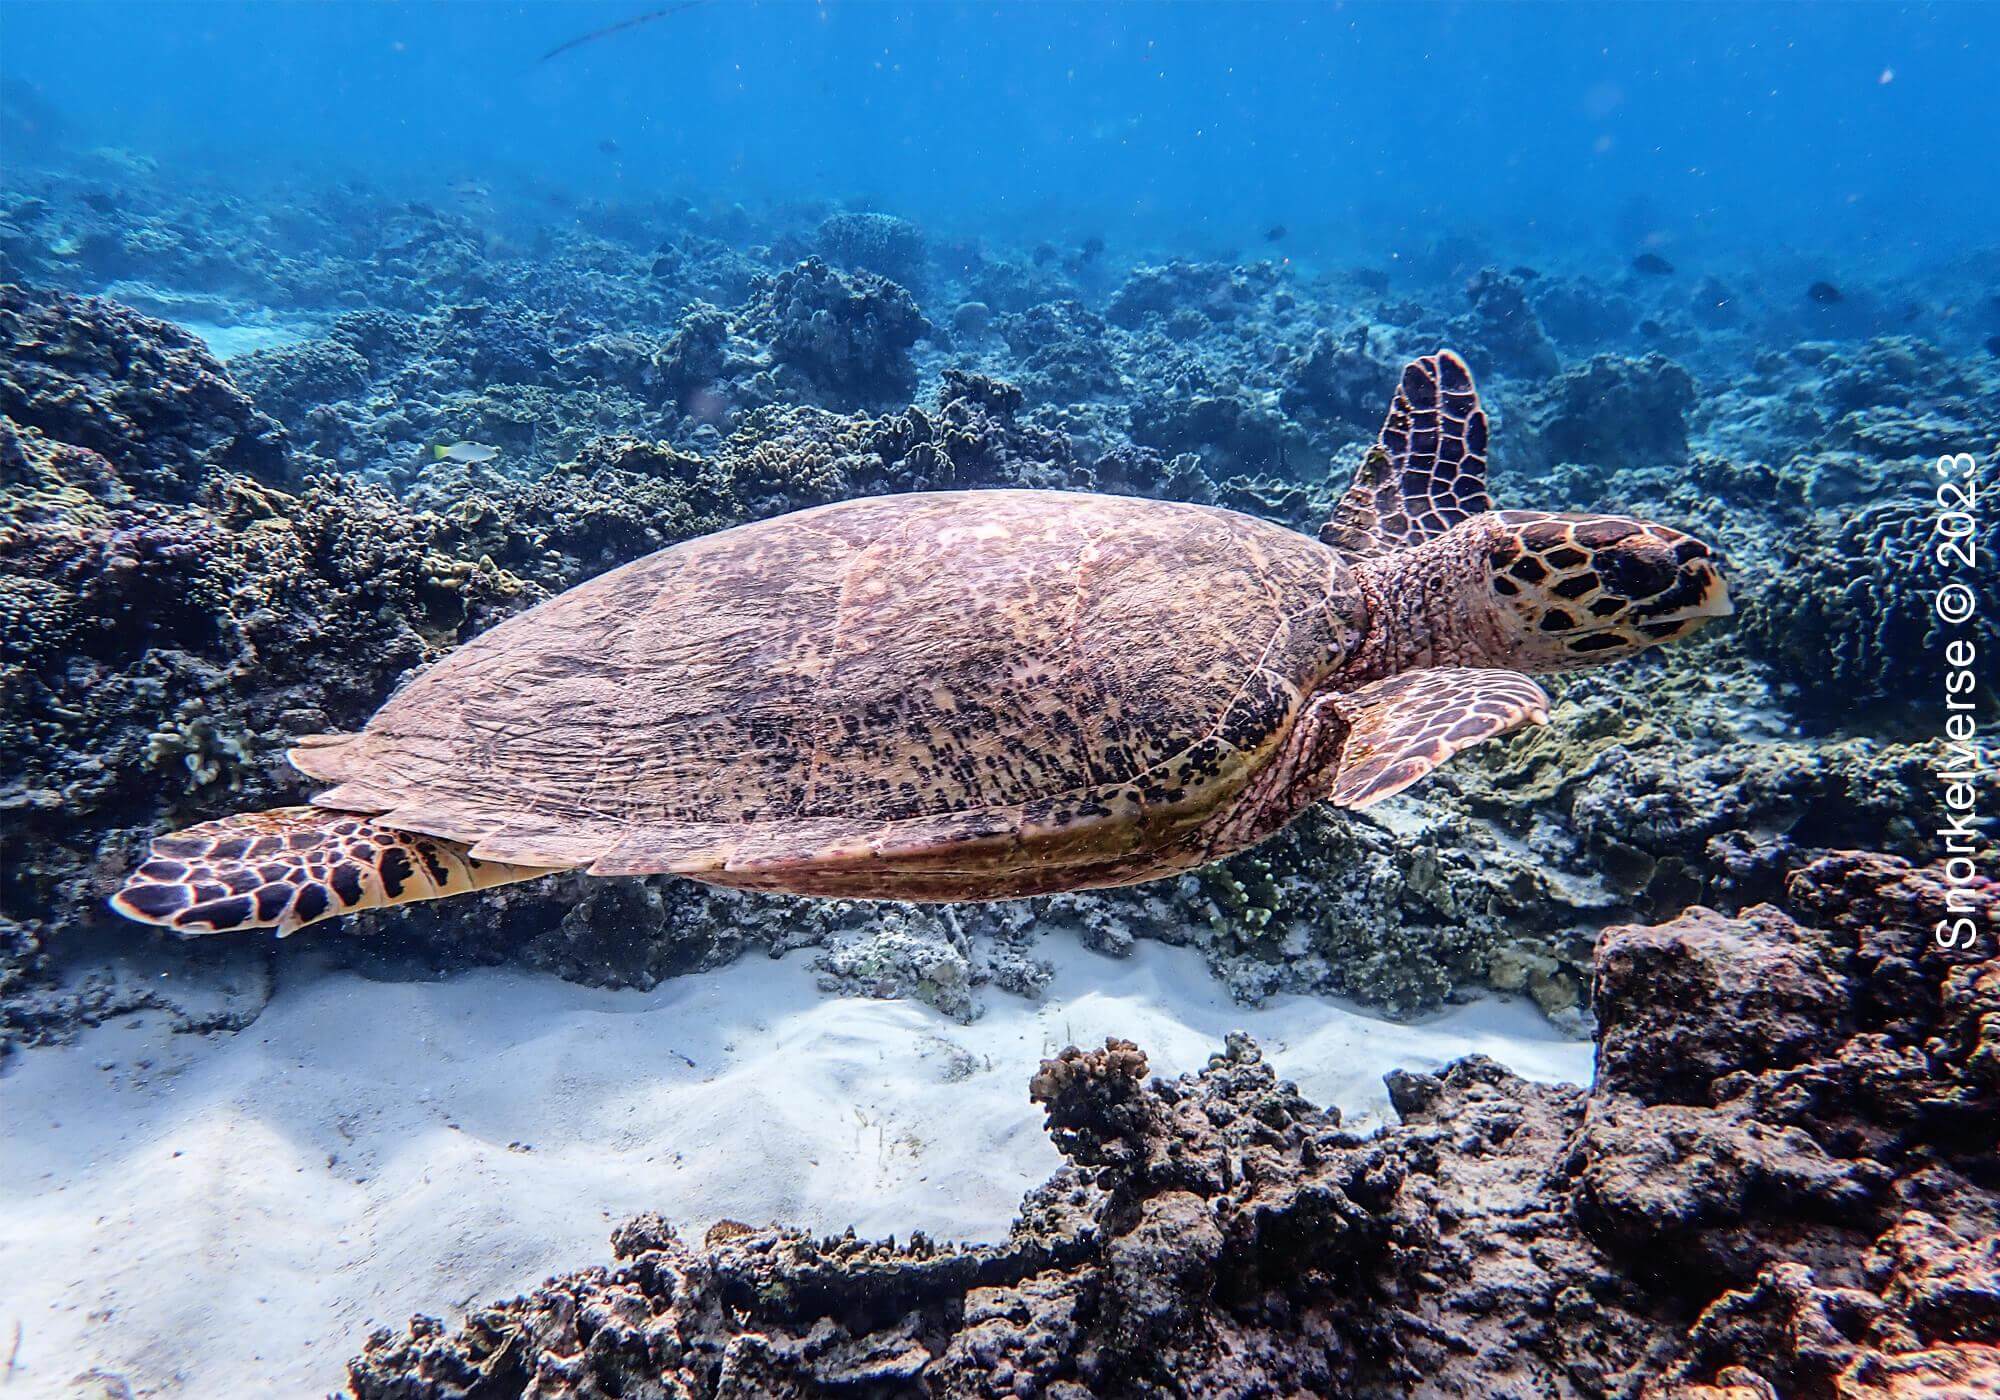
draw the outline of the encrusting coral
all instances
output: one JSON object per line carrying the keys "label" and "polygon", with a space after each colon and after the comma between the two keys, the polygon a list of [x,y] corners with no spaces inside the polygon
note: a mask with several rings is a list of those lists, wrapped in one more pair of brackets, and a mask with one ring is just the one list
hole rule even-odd
{"label": "encrusting coral", "polygon": [[104,455],[133,488],[164,499],[188,499],[211,473],[228,470],[279,481],[286,471],[285,439],[278,422],[258,409],[192,334],[173,324],[147,319],[114,302],[0,285],[0,414],[21,428],[37,430],[56,441]]}

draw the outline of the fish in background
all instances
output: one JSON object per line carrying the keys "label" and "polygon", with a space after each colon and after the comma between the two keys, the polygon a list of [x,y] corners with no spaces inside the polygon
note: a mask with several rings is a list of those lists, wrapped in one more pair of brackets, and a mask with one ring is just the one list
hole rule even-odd
{"label": "fish in background", "polygon": [[493,446],[466,441],[461,441],[448,445],[435,445],[432,450],[433,460],[461,465],[480,465],[497,459],[501,454],[499,449]]}
{"label": "fish in background", "polygon": [[1288,235],[1288,228],[1283,224],[1276,224],[1267,229],[1264,234],[1265,241],[1275,243],[1283,240]]}
{"label": "fish in background", "polygon": [[1060,265],[1073,276],[1080,276],[1097,263],[1106,249],[1106,243],[1101,236],[1093,234],[1086,237],[1078,250],[1062,258]]}
{"label": "fish in background", "polygon": [[1634,271],[1648,276],[1666,276],[1674,274],[1676,269],[1673,264],[1663,257],[1653,252],[1642,252],[1632,260],[1631,266]]}
{"label": "fish in background", "polygon": [[1845,299],[1839,288],[1827,281],[1816,281],[1807,288],[1806,296],[1815,303],[1822,306],[1829,306],[1842,303]]}
{"label": "fish in background", "polygon": [[461,212],[475,216],[484,216],[492,213],[494,204],[491,188],[476,179],[464,178],[452,182],[447,188],[451,202],[457,206]]}

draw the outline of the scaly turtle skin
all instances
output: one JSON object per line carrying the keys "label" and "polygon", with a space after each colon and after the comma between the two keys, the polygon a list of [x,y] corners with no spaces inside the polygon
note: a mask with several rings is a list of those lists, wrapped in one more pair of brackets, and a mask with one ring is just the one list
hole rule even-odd
{"label": "scaly turtle skin", "polygon": [[1446,351],[1407,368],[1383,433],[1319,541],[1229,510],[1143,499],[1022,490],[916,494],[845,501],[689,541],[607,573],[488,631],[405,686],[357,734],[309,736],[291,754],[296,767],[330,785],[311,806],[225,819],[162,838],[112,903],[124,914],[191,932],[271,925],[284,932],[329,916],[578,868],[600,875],[672,873],[723,885],[815,895],[977,901],[1150,880],[1220,858],[1266,837],[1317,800],[1359,808],[1390,795],[1468,745],[1547,716],[1547,697],[1522,671],[1559,670],[1633,654],[1727,611],[1726,593],[1705,547],[1674,530],[1618,517],[1493,511],[1485,490],[1486,421],[1464,364]]}

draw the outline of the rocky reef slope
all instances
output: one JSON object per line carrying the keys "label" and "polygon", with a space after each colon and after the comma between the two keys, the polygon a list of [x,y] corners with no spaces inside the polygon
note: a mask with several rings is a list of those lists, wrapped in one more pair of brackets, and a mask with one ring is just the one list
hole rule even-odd
{"label": "rocky reef slope", "polygon": [[1698,907],[1664,924],[1611,929],[1595,953],[1598,1079],[1592,1090],[1534,1085],[1481,1058],[1390,1081],[1402,1124],[1363,1138],[1277,1080],[1250,1041],[1235,1037],[1202,1073],[1147,1083],[1144,1051],[1123,1040],[1046,1061],[1030,1088],[1068,1165],[1028,1197],[1006,1242],[964,1249],[718,1224],[698,1246],[650,1215],[613,1234],[617,1262],[552,1280],[527,1297],[477,1309],[455,1330],[428,1319],[371,1337],[350,1373],[359,1398],[907,1395],[1001,1397],[1224,1395],[1618,1396],[1684,1400],[1983,1395],[2000,1388],[2000,1167],[1991,1148],[2000,1099],[2000,886],[1972,887],[1979,948],[1941,952],[1927,936],[1948,898],[1940,874],[1880,856],[1840,853],[1797,871],[1782,898],[1730,919]]}

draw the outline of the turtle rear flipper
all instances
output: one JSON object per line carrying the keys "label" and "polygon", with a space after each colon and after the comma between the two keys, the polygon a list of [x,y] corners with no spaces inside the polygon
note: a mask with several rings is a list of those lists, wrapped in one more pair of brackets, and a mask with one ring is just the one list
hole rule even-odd
{"label": "turtle rear flipper", "polygon": [[153,840],[148,856],[109,903],[127,917],[194,935],[272,926],[282,936],[320,920],[372,908],[439,898],[549,874],[552,869],[476,859],[462,843],[395,830],[354,814],[317,807],[291,807],[225,817]]}
{"label": "turtle rear flipper", "polygon": [[1404,672],[1333,697],[1334,709],[1351,726],[1340,751],[1336,776],[1328,800],[1335,806],[1359,809],[1401,791],[1459,751],[1527,724],[1547,724],[1549,699],[1538,683],[1518,672],[1500,669],[1441,667]]}

